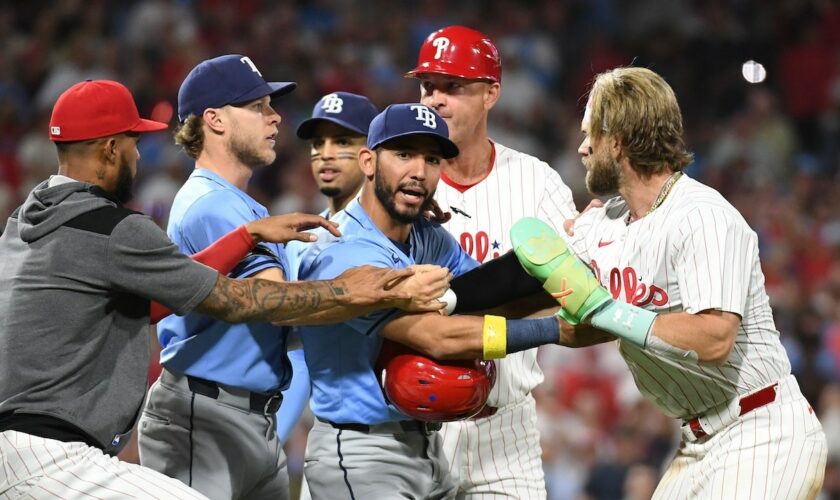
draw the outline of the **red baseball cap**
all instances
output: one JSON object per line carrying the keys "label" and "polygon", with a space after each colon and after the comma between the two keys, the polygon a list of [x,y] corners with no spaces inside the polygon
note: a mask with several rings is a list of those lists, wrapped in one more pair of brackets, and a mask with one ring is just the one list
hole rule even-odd
{"label": "red baseball cap", "polygon": [[59,97],[53,109],[49,126],[49,138],[55,142],[67,142],[93,139],[130,131],[135,132],[147,132],[166,129],[168,124],[140,118],[134,99],[128,89],[123,85],[115,81],[105,80],[86,80],[72,86]]}

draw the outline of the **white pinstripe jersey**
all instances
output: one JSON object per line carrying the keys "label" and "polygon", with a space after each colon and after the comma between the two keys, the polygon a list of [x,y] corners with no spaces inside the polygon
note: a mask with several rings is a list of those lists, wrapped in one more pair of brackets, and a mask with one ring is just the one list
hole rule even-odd
{"label": "white pinstripe jersey", "polygon": [[676,183],[660,207],[644,217],[627,225],[628,207],[621,198],[613,198],[602,208],[588,211],[577,220],[570,244],[577,255],[592,266],[602,284],[619,300],[661,312],[683,311],[691,313],[715,309],[739,314],[742,319],[730,358],[721,366],[684,360],[678,361],[655,357],[627,342],[620,342],[620,351],[632,372],[639,390],[666,414],[676,418],[691,418],[777,381],[790,373],[790,364],[775,327],[759,261],[757,236],[740,214],[717,191],[683,175]]}
{"label": "white pinstripe jersey", "polygon": [[[561,231],[564,221],[576,215],[571,191],[562,181],[558,173],[547,164],[534,157],[494,143],[494,159],[489,175],[464,191],[442,175],[434,197],[443,210],[452,212],[452,219],[443,226],[460,242],[463,249],[481,263],[510,251],[509,232],[512,224],[522,217],[531,216],[540,218]],[[536,360],[536,348],[510,355],[496,362],[497,381],[487,403],[493,406],[504,406],[520,400],[544,379]]]}

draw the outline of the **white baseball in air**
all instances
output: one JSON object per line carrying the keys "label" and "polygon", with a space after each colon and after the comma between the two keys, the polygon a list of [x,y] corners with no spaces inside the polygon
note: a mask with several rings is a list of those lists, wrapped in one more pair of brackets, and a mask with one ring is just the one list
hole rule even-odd
{"label": "white baseball in air", "polygon": [[766,79],[767,71],[763,65],[753,60],[748,60],[742,66],[742,74],[745,80],[753,84],[762,82]]}

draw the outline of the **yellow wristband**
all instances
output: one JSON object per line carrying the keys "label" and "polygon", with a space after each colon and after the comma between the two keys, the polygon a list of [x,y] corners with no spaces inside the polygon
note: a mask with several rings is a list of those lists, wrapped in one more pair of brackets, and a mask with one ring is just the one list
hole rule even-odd
{"label": "yellow wristband", "polygon": [[507,331],[506,318],[498,316],[485,315],[483,327],[483,356],[485,360],[502,358],[506,356],[507,344]]}

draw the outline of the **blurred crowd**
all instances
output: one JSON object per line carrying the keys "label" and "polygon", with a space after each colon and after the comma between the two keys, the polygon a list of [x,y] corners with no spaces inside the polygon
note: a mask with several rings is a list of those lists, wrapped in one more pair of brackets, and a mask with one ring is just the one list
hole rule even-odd
{"label": "blurred crowd", "polygon": [[[267,79],[298,81],[296,92],[275,102],[283,120],[277,142],[278,158],[273,165],[255,174],[249,192],[273,213],[322,210],[325,204],[310,175],[308,146],[293,134],[319,97],[337,89],[368,95],[377,105],[418,100],[419,84],[402,76],[415,63],[419,45],[429,32],[449,24],[465,24],[489,34],[499,47],[503,61],[502,98],[491,114],[491,138],[542,158],[559,171],[581,209],[591,200],[583,185],[584,171],[577,154],[586,86],[598,72],[620,65],[650,66],[673,85],[683,110],[688,144],[696,158],[688,173],[720,190],[741,212],[759,236],[764,272],[782,339],[803,390],[822,420],[830,446],[824,498],[840,498],[840,0],[675,0],[409,1],[403,0],[270,2],[262,0],[76,0],[46,1],[0,2],[0,216],[12,212],[33,185],[56,172],[55,150],[46,136],[49,114],[57,96],[75,82],[88,78],[116,78],[134,91],[142,116],[175,123],[177,90],[185,74],[200,60],[224,53],[248,54]],[[551,499],[647,499],[677,442],[677,424],[642,400],[613,344],[577,350],[550,348],[540,352],[547,381],[537,390],[546,476]],[[165,225],[171,199],[192,168],[192,162],[174,146],[170,131],[143,137],[135,206]],[[290,474],[300,477],[307,420],[289,444]],[[742,75],[742,64],[751,58],[765,65],[766,81],[750,85]]]}

